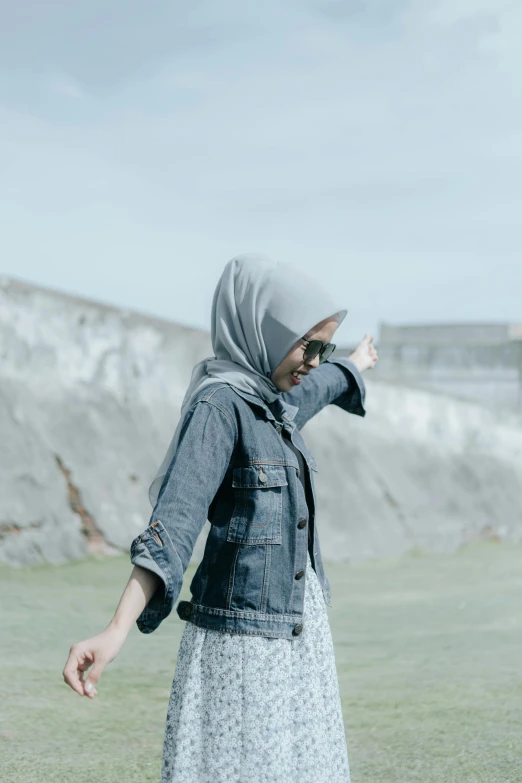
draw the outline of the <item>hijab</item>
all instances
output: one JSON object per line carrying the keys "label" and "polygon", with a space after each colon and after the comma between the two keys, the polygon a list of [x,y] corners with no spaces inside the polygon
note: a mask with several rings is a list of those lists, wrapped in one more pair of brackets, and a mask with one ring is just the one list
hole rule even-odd
{"label": "hijab", "polygon": [[225,267],[214,292],[211,315],[211,337],[214,354],[195,365],[181,408],[180,419],[164,458],[149,489],[149,501],[155,506],[163,481],[176,450],[184,419],[197,395],[207,386],[219,382],[225,382],[241,391],[256,395],[268,405],[279,399],[282,393],[271,380],[271,373],[305,333],[324,319],[337,315],[340,324],[348,311],[317,282],[290,264],[277,262],[257,254],[244,254],[231,259]]}

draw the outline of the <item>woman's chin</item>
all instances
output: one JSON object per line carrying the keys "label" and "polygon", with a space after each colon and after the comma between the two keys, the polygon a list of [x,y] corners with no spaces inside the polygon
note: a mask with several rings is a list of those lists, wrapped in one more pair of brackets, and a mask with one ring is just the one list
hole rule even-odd
{"label": "woman's chin", "polygon": [[296,385],[291,377],[286,377],[284,380],[284,388],[280,390],[286,392],[290,391],[295,388],[296,388]]}
{"label": "woman's chin", "polygon": [[284,392],[289,391],[292,387],[292,382],[285,377],[284,378],[275,380],[272,378],[273,383],[280,392]]}

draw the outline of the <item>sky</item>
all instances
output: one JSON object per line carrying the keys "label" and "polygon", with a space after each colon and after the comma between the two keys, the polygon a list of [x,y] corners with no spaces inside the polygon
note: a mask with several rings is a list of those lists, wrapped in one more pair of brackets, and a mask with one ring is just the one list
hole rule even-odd
{"label": "sky", "polygon": [[208,329],[212,293],[227,260],[252,250],[293,264],[345,298],[348,315],[337,332],[338,343],[353,344],[370,332],[378,343],[379,324],[522,321],[522,5],[516,0],[269,0],[193,0],[186,2],[159,0],[0,0],[0,274]]}

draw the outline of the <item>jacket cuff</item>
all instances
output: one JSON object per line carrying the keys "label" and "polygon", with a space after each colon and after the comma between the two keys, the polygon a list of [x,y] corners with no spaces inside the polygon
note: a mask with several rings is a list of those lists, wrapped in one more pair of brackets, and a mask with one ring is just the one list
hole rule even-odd
{"label": "jacket cuff", "polygon": [[346,357],[340,357],[326,360],[343,368],[348,381],[348,388],[343,394],[334,401],[335,404],[347,411],[363,417],[366,415],[365,403],[366,387],[361,373],[356,366],[353,361]]}
{"label": "jacket cuff", "polygon": [[169,536],[162,523],[158,520],[151,525],[141,534],[132,541],[130,548],[130,559],[133,564],[153,572],[163,581],[136,620],[137,627],[143,633],[152,633],[170,613],[178,596],[183,580],[183,571],[181,562]]}

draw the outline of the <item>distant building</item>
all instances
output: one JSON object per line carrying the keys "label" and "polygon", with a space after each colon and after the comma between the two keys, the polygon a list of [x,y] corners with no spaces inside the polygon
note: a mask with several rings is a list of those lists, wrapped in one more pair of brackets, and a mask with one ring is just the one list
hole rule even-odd
{"label": "distant building", "polygon": [[381,322],[379,340],[374,341],[379,353],[379,361],[375,369],[375,377],[422,388],[435,389],[478,401],[486,405],[522,412],[522,323],[430,324],[395,325]]}

